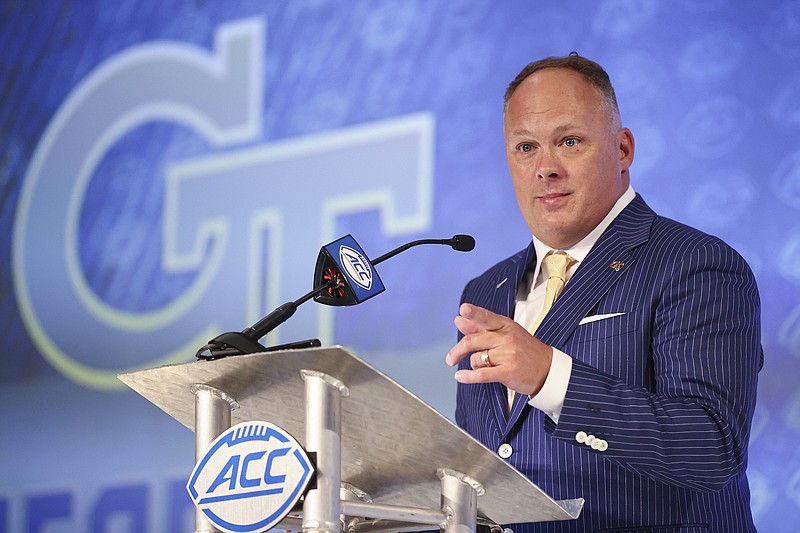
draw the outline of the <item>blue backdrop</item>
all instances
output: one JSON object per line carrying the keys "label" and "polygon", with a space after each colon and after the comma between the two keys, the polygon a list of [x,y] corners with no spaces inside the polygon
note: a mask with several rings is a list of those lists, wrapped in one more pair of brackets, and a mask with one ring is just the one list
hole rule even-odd
{"label": "blue backdrop", "polygon": [[479,244],[466,256],[443,248],[416,248],[379,266],[387,292],[357,307],[331,309],[310,303],[268,340],[274,342],[313,337],[347,346],[449,416],[453,415],[455,383],[443,356],[456,337],[452,324],[462,284],[485,268],[526,245],[530,237],[518,211],[503,156],[502,91],[520,68],[533,59],[577,51],[604,64],[616,86],[623,118],[637,139],[632,184],[658,212],[722,237],[743,254],[757,275],[763,302],[764,367],[750,446],[752,509],[761,532],[800,531],[800,385],[800,2],[788,0],[418,1],[285,1],[165,2],[145,0],[55,2],[2,0],[0,4],[0,269],[0,533],[22,531],[192,531],[192,516],[184,485],[192,466],[193,435],[115,380],[117,372],[192,359],[194,350],[217,332],[248,326],[267,311],[310,290],[318,247],[350,232],[373,258],[410,239],[471,233]]}

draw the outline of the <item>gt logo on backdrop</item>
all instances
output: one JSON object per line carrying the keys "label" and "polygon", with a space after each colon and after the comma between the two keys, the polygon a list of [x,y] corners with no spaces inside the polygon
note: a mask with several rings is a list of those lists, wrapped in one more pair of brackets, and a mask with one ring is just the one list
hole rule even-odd
{"label": "gt logo on backdrop", "polygon": [[[252,146],[262,137],[266,24],[261,19],[247,19],[218,27],[212,52],[175,41],[143,43],[113,55],[100,64],[68,94],[42,136],[26,172],[16,214],[13,239],[13,280],[22,318],[37,348],[64,376],[95,388],[119,388],[116,373],[187,359],[201,345],[221,331],[242,329],[281,303],[308,291],[319,244],[332,240],[337,216],[374,208],[381,210],[382,231],[389,236],[422,231],[430,227],[432,202],[433,118],[422,113],[289,140]],[[175,123],[191,129],[214,147],[232,149],[173,164],[166,169],[161,269],[166,273],[195,272],[194,283],[166,306],[146,313],[116,309],[97,296],[87,282],[78,255],[79,219],[88,184],[102,159],[126,133],[154,121]],[[310,333],[330,343],[333,329],[331,309],[308,305],[280,329],[287,339],[307,338]]]}

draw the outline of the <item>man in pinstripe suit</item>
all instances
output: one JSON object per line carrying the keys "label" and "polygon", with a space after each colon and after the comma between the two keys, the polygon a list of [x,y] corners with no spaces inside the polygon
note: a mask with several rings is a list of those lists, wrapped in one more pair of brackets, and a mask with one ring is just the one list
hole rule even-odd
{"label": "man in pinstripe suit", "polygon": [[[760,303],[752,273],[742,258],[722,241],[655,214],[631,188],[629,170],[634,158],[633,134],[621,125],[614,91],[602,66],[573,54],[564,58],[550,58],[529,64],[507,88],[505,104],[506,153],[519,206],[534,238],[527,248],[491,268],[466,286],[456,323],[460,340],[447,355],[447,364],[458,365],[457,422],[556,499],[585,498],[585,508],[577,521],[511,525],[516,533],[540,531],[754,532],[746,473],[748,439],[756,396],[757,375],[763,358],[760,342]],[[528,331],[545,303],[546,255],[564,250],[573,261],[566,272],[566,285],[533,334]]]}

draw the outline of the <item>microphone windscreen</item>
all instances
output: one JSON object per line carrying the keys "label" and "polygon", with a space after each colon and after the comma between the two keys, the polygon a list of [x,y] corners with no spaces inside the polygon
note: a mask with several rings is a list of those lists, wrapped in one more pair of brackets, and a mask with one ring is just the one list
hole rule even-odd
{"label": "microphone windscreen", "polygon": [[466,252],[473,250],[475,246],[475,240],[472,236],[468,235],[461,234],[459,235],[455,235],[452,239],[453,243],[452,246],[454,250]]}

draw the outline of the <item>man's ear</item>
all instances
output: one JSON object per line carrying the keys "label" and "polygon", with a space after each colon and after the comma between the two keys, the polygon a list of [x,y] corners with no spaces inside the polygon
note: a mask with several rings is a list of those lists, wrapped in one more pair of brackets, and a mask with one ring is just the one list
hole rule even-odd
{"label": "man's ear", "polygon": [[619,150],[619,161],[621,170],[625,171],[630,167],[634,159],[635,143],[632,132],[627,128],[622,128],[618,131],[617,135]]}

